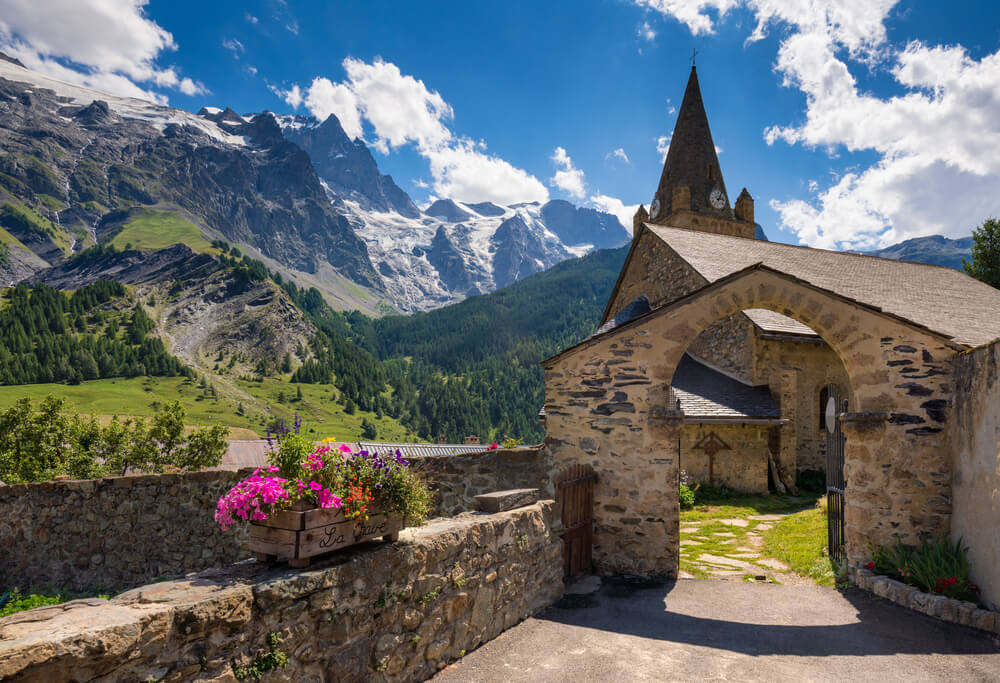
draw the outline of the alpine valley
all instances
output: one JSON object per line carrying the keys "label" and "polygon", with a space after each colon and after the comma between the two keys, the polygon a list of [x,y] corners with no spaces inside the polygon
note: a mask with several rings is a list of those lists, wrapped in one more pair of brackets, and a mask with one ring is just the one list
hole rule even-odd
{"label": "alpine valley", "polygon": [[[535,416],[542,403],[541,359],[591,334],[626,255],[629,234],[615,216],[560,200],[504,206],[440,199],[422,209],[379,166],[365,141],[348,137],[338,119],[244,113],[209,106],[194,113],[58,82],[0,54],[0,277],[7,288],[0,304],[0,412],[20,398],[58,395],[78,412],[146,416],[168,400],[181,400],[192,423],[229,425],[232,437],[254,437],[296,412],[315,433],[345,439],[460,439],[469,434],[538,440],[543,434]],[[897,258],[960,258],[967,245],[925,238],[885,254]]]}

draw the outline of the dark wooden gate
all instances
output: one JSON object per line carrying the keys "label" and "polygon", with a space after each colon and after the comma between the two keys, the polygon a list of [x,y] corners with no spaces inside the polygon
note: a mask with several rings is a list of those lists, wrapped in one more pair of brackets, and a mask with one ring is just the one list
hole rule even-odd
{"label": "dark wooden gate", "polygon": [[594,484],[598,478],[592,466],[576,464],[563,471],[555,480],[557,502],[561,503],[564,550],[564,576],[572,576],[590,569],[592,565]]}
{"label": "dark wooden gate", "polygon": [[826,473],[828,529],[828,546],[830,558],[839,564],[843,564],[846,558],[845,551],[845,530],[844,507],[845,488],[844,465],[844,446],[845,438],[842,432],[839,414],[847,411],[847,400],[842,403],[835,386],[831,384],[828,388],[828,399],[825,413],[825,423],[827,430],[827,456]]}

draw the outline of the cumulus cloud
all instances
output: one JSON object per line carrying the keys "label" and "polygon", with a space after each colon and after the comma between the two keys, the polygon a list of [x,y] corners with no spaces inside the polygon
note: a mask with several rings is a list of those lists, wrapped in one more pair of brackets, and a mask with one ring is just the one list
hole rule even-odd
{"label": "cumulus cloud", "polygon": [[606,155],[606,159],[618,159],[626,163],[630,163],[630,160],[623,148],[620,147],[610,152]]}
{"label": "cumulus cloud", "polygon": [[208,92],[203,85],[189,78],[180,77],[175,68],[158,66],[160,55],[178,49],[171,34],[145,15],[147,0],[9,0],[4,0],[0,20],[0,50],[21,60],[28,67],[69,82],[106,90],[115,94],[165,102],[165,96],[143,87],[142,83],[178,90],[189,95]]}
{"label": "cumulus cloud", "polygon": [[464,201],[490,201],[501,204],[548,200],[548,191],[537,178],[487,151],[485,143],[457,135],[449,127],[454,115],[452,108],[439,93],[429,88],[420,80],[405,74],[394,64],[377,59],[370,63],[349,57],[342,64],[347,75],[345,81],[337,82],[318,76],[304,90],[297,85],[287,90],[271,89],[294,109],[304,105],[316,118],[325,119],[331,114],[336,115],[348,136],[365,139],[365,122],[371,129],[370,144],[385,155],[404,145],[412,145],[429,163],[433,189],[436,194]]}
{"label": "cumulus cloud", "polygon": [[633,229],[633,224],[632,220],[638,208],[638,204],[630,205],[626,205],[618,198],[598,193],[590,197],[590,202],[598,208],[617,217],[620,222],[630,235]]}
{"label": "cumulus cloud", "polygon": [[637,36],[650,42],[656,38],[656,31],[651,26],[648,21],[644,21],[637,30]]}
{"label": "cumulus cloud", "polygon": [[244,17],[246,21],[252,24],[256,24],[259,22],[259,18],[255,16],[248,12],[244,12]]}
{"label": "cumulus cloud", "polygon": [[[824,3],[805,3],[789,0],[635,0],[639,4],[665,13],[685,23],[694,34],[712,32],[716,20],[740,3],[755,13],[756,25],[747,40],[760,40],[772,26],[784,29],[774,68],[785,86],[799,89],[807,97],[803,123],[773,126],[764,131],[765,142],[807,146],[835,155],[839,150],[876,152],[879,158],[869,166],[842,171],[825,187],[809,182],[810,197],[770,200],[783,226],[811,246],[851,248],[873,247],[933,232],[962,237],[989,215],[1000,213],[1000,195],[994,190],[1000,183],[1000,51],[974,60],[962,45],[940,46],[913,41],[901,46],[889,43],[884,23],[897,0],[842,0]],[[881,97],[859,88],[855,73],[865,69],[894,79],[894,94]]]}
{"label": "cumulus cloud", "polygon": [[568,155],[565,149],[558,146],[551,157],[557,168],[555,174],[550,180],[551,184],[577,199],[581,199],[586,196],[584,177],[584,172],[574,166],[572,160]]}

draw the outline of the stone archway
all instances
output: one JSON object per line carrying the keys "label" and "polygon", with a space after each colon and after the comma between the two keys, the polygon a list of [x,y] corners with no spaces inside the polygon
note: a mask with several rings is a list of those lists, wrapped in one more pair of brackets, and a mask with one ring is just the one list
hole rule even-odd
{"label": "stone archway", "polygon": [[595,563],[600,572],[676,575],[678,551],[677,452],[681,415],[669,405],[669,385],[681,356],[695,338],[712,323],[744,309],[765,307],[808,325],[827,342],[844,364],[857,409],[843,417],[847,480],[846,541],[849,564],[854,568],[866,560],[868,543],[890,543],[897,537],[912,541],[923,535],[942,536],[947,533],[950,513],[950,453],[943,431],[948,417],[951,362],[959,347],[928,330],[757,264],[708,285],[664,307],[586,341],[546,361],[547,446],[555,471],[575,462],[594,465],[599,477],[595,495]]}

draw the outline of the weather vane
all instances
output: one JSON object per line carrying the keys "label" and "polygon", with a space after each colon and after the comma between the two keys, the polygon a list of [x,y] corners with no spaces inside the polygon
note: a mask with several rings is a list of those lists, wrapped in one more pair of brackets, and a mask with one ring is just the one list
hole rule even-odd
{"label": "weather vane", "polygon": [[697,52],[697,50],[693,48],[691,59],[691,65],[695,67],[695,63]]}

